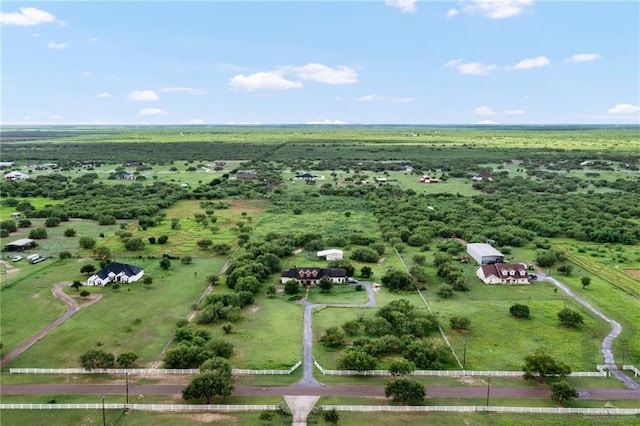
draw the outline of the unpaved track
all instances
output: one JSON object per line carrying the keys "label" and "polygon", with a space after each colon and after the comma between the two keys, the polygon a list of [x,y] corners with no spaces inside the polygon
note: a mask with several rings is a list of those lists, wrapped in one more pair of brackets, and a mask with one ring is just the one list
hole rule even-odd
{"label": "unpaved track", "polygon": [[3,366],[22,353],[41,339],[50,332],[59,326],[81,309],[86,307],[100,300],[102,296],[101,294],[93,294],[90,299],[80,305],[71,297],[65,294],[63,290],[70,283],[62,282],[54,285],[52,292],[55,297],[65,302],[67,306],[67,311],[60,317],[55,320],[38,333],[33,336],[18,346],[3,357],[0,361],[0,366]]}

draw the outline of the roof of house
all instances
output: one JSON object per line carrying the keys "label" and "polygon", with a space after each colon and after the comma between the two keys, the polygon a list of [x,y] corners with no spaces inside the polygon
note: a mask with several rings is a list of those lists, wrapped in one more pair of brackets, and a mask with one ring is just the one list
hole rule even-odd
{"label": "roof of house", "polygon": [[238,171],[236,175],[236,178],[239,179],[252,179],[257,177],[257,173],[253,172],[242,171]]}
{"label": "roof of house", "polygon": [[106,266],[95,274],[101,279],[106,279],[110,273],[117,275],[123,273],[127,276],[134,276],[138,274],[142,271],[142,268],[132,265],[115,262],[111,262]]}
{"label": "roof of house", "polygon": [[528,276],[525,265],[521,264],[501,263],[494,263],[496,264],[485,265],[481,265],[480,268],[482,268],[483,274],[486,278],[492,275],[500,278],[506,278],[510,276],[520,277],[524,277]]}
{"label": "roof of house", "polygon": [[317,176],[307,172],[296,176],[296,178],[301,179],[313,179],[317,178]]}
{"label": "roof of house", "polygon": [[332,254],[337,254],[342,255],[344,254],[343,250],[335,249],[328,249],[326,250],[318,251],[317,254],[318,257],[321,257],[326,256]]}
{"label": "roof of house", "polygon": [[483,256],[504,256],[502,253],[489,244],[483,243],[468,243],[467,246],[467,252],[472,251]]}
{"label": "roof of house", "polygon": [[346,277],[346,269],[332,268],[304,267],[296,267],[282,272],[281,277],[296,279],[313,278],[321,278],[325,276],[338,278],[339,277]]}
{"label": "roof of house", "polygon": [[492,173],[488,172],[480,172],[474,176],[474,178],[479,179],[488,179],[493,177]]}

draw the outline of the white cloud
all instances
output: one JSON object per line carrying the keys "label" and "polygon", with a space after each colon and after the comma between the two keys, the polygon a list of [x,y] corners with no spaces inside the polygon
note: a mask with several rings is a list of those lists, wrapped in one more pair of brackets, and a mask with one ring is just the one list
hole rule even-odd
{"label": "white cloud", "polygon": [[103,92],[95,96],[98,98],[111,98],[114,96],[111,93],[107,92]]}
{"label": "white cloud", "polygon": [[279,72],[269,71],[271,72],[260,72],[245,76],[244,74],[237,75],[230,79],[229,84],[232,88],[250,91],[259,90],[284,90],[304,87],[301,81],[286,80]]}
{"label": "white cloud", "polygon": [[38,38],[42,36],[42,34],[40,33],[32,33],[31,36],[35,38]]}
{"label": "white cloud", "polygon": [[52,114],[48,117],[51,119],[58,120],[62,118],[63,117],[57,114]]}
{"label": "white cloud", "polygon": [[54,22],[57,20],[54,15],[43,10],[32,7],[19,8],[19,12],[0,12],[0,24],[5,25],[29,26]]}
{"label": "white cloud", "polygon": [[376,101],[396,103],[405,103],[412,102],[414,99],[410,97],[386,97],[380,96],[376,94],[368,94],[370,95],[365,95],[355,98],[356,101],[365,102],[372,102]]}
{"label": "white cloud", "polygon": [[549,65],[551,61],[547,57],[543,56],[538,57],[525,59],[519,62],[511,68],[517,70],[536,68],[543,67]]}
{"label": "white cloud", "polygon": [[192,120],[188,120],[186,124],[191,124],[189,125],[198,124],[203,124],[205,123],[204,120],[200,119],[190,119]]}
{"label": "white cloud", "polygon": [[183,87],[168,87],[164,88],[161,88],[160,91],[163,92],[171,93],[188,94],[197,95],[206,93],[206,92],[200,89],[195,88]]}
{"label": "white cloud", "polygon": [[487,115],[485,116],[495,115],[495,113],[490,107],[486,106],[482,106],[475,108],[473,111],[474,114],[481,115]]}
{"label": "white cloud", "polygon": [[517,16],[525,12],[529,6],[533,5],[533,0],[472,0],[465,2],[464,7],[465,12],[473,14],[478,14],[493,19],[502,19]]}
{"label": "white cloud", "polygon": [[[344,66],[339,66],[332,68],[322,64],[314,63],[309,63],[300,67],[293,67],[291,70],[297,74],[302,80],[310,80],[328,84],[343,84],[358,83],[358,76],[356,70],[350,67]],[[285,66],[282,71],[289,70]]]}
{"label": "white cloud", "polygon": [[405,103],[412,102],[414,99],[410,97],[402,97],[398,98],[390,98],[389,100],[393,103]]}
{"label": "white cloud", "polygon": [[491,120],[483,120],[479,121],[472,124],[481,125],[495,125],[499,124],[498,122]]}
{"label": "white cloud", "polygon": [[62,43],[50,42],[48,45],[49,48],[54,49],[65,49],[71,46],[69,42]]}
{"label": "white cloud", "polygon": [[525,114],[525,111],[521,109],[515,109],[513,110],[509,110],[505,111],[505,114],[510,115],[521,115]]}
{"label": "white cloud", "polygon": [[451,9],[447,11],[446,16],[450,18],[457,16],[460,12],[456,9]]}
{"label": "white cloud", "polygon": [[587,62],[594,61],[598,59],[600,59],[600,55],[595,53],[591,53],[587,54],[576,54],[572,55],[570,59],[567,61],[574,63]]}
{"label": "white cloud", "polygon": [[382,99],[383,98],[375,94],[371,94],[369,95],[364,95],[356,98],[357,101],[368,102],[377,101]]}
{"label": "white cloud", "polygon": [[385,0],[385,4],[388,6],[400,9],[402,13],[412,13],[417,11],[416,0]]}
{"label": "white cloud", "polygon": [[617,104],[606,112],[612,115],[634,115],[640,113],[640,105],[624,104]]}
{"label": "white cloud", "polygon": [[138,113],[138,115],[143,116],[155,116],[162,115],[160,116],[168,115],[168,113],[161,109],[155,108],[144,108],[146,109],[141,109]]}
{"label": "white cloud", "polygon": [[448,67],[453,66],[462,74],[475,75],[488,75],[491,71],[497,67],[496,65],[486,65],[476,62],[465,62],[461,59],[457,59],[449,61],[444,65]]}
{"label": "white cloud", "polygon": [[94,37],[90,38],[89,37],[89,41],[93,43],[97,42],[98,40],[98,38]]}
{"label": "white cloud", "polygon": [[346,124],[346,122],[342,120],[335,120],[323,119],[321,120],[313,120],[306,123],[307,124],[315,124],[334,125],[341,125]]}
{"label": "white cloud", "polygon": [[89,72],[83,72],[82,75],[84,77],[93,77],[93,73]]}
{"label": "white cloud", "polygon": [[137,90],[130,92],[127,96],[128,100],[133,101],[159,101],[159,96],[152,90]]}

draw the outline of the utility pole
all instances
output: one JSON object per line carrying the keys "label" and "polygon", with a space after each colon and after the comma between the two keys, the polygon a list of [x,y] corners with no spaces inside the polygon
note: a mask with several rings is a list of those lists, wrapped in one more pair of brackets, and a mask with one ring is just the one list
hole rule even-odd
{"label": "utility pole", "polygon": [[105,398],[106,397],[102,396],[102,412],[103,422],[103,426],[106,426],[106,421],[105,404]]}
{"label": "utility pole", "polygon": [[463,370],[467,369],[466,368],[466,355],[467,343],[465,339],[464,341],[463,358]]}
{"label": "utility pole", "polygon": [[490,391],[491,377],[489,373],[488,378],[487,394],[486,397],[486,404],[487,408],[489,405]]}
{"label": "utility pole", "polygon": [[126,373],[125,371],[126,389],[126,403],[128,407],[129,401],[129,387],[128,374],[129,376],[128,370]]}

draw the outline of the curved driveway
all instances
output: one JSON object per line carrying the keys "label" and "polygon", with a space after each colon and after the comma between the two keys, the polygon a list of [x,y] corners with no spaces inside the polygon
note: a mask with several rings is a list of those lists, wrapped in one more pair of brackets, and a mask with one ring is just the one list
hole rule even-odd
{"label": "curved driveway", "polygon": [[62,283],[58,283],[52,288],[52,292],[56,298],[64,301],[67,306],[67,310],[62,316],[58,318],[38,333],[21,344],[4,356],[0,361],[0,366],[4,365],[22,353],[53,330],[63,323],[81,309],[94,303],[101,299],[102,295],[100,294],[94,294],[88,303],[84,303],[80,307],[74,299],[63,292],[63,288],[69,285],[69,283]]}
{"label": "curved driveway", "polygon": [[539,273],[537,280],[549,282],[564,291],[567,295],[605,321],[611,325],[612,329],[610,333],[605,338],[602,343],[601,350],[606,367],[614,376],[624,384],[627,389],[640,390],[640,385],[617,367],[611,347],[614,340],[621,333],[622,329],[619,323],[607,317],[596,308],[578,296],[564,284],[552,277],[543,273]]}

